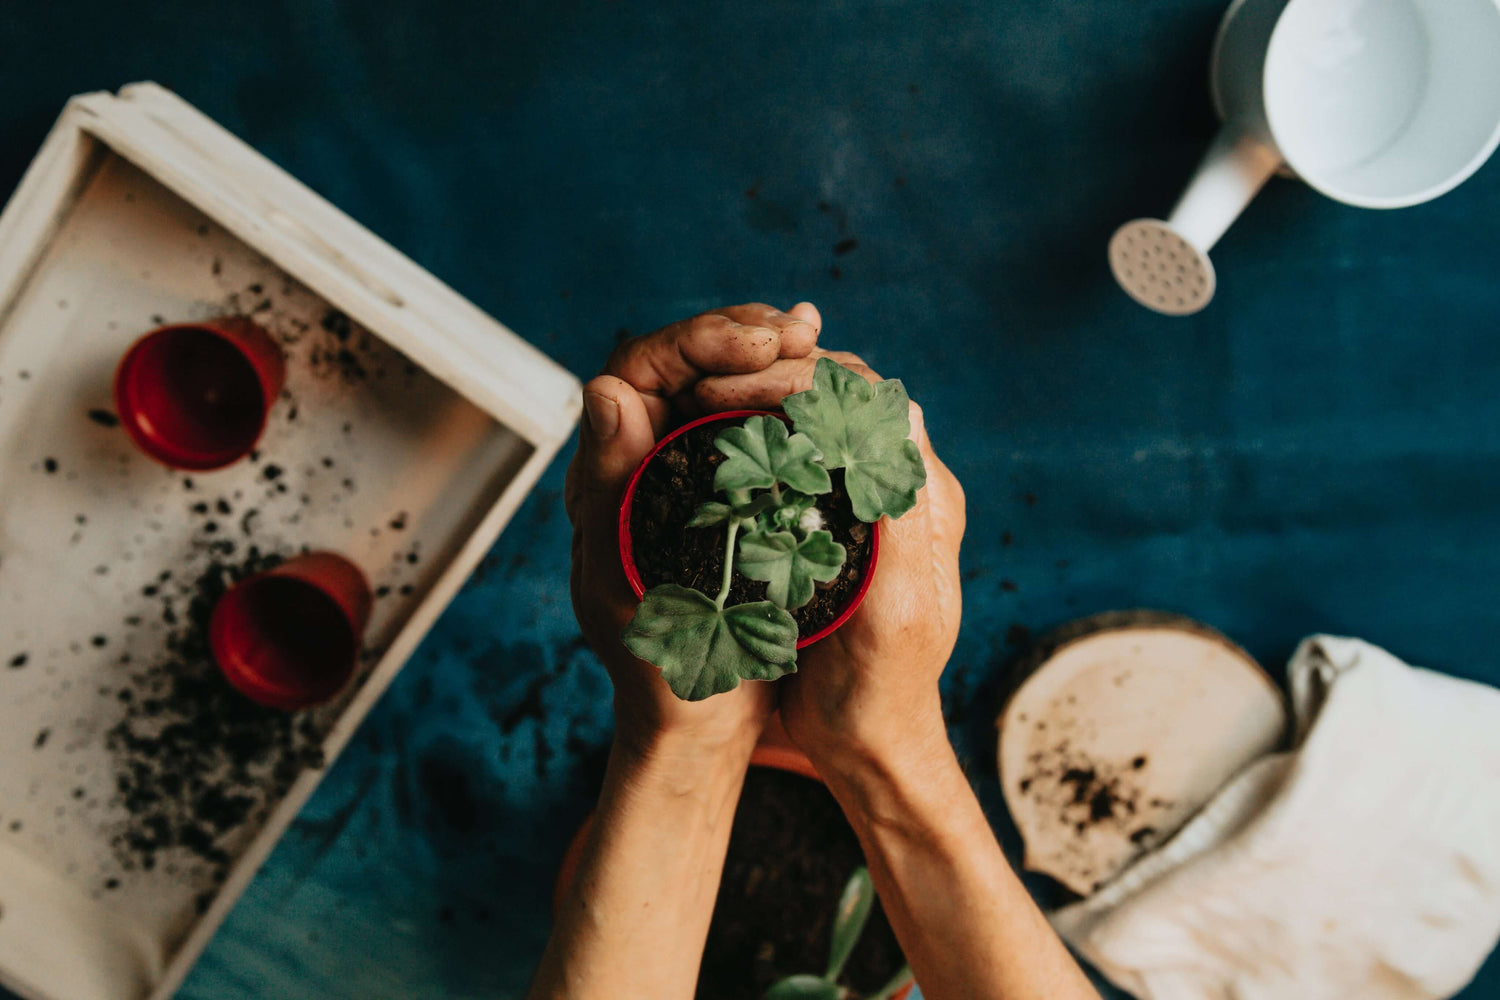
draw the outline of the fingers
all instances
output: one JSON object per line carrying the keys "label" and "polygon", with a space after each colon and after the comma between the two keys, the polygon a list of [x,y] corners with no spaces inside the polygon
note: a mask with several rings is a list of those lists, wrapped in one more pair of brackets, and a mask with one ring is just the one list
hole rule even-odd
{"label": "fingers", "polygon": [[956,505],[958,514],[962,517],[965,500],[961,485],[948,467],[935,453],[925,425],[925,415],[920,405],[913,401],[909,401],[910,438],[918,445],[927,474],[929,496],[939,504]]}
{"label": "fingers", "polygon": [[664,430],[669,414],[668,401],[706,375],[760,372],[781,358],[806,357],[814,348],[822,321],[815,308],[803,303],[795,315],[760,303],[716,310],[675,323],[646,336],[628,340],[615,350],[605,367],[605,372],[626,381],[643,396],[655,430]]}
{"label": "fingers", "polygon": [[726,307],[716,311],[743,325],[767,327],[779,331],[781,345],[780,358],[804,357],[815,348],[822,326],[821,314],[811,302],[801,302],[785,312],[764,304],[751,304]]}
{"label": "fingers", "polygon": [[966,526],[966,499],[962,486],[948,467],[936,455],[927,432],[924,411],[914,400],[909,405],[910,437],[918,446],[927,475],[927,481],[918,498],[918,508],[927,522],[918,529],[914,521],[902,529],[903,519],[887,523],[885,531],[895,530],[899,536],[908,529],[936,535],[946,549],[951,548],[954,557]]}
{"label": "fingers", "polygon": [[852,353],[814,348],[807,356],[800,358],[786,358],[776,361],[764,370],[750,373],[706,377],[693,386],[693,397],[700,408],[711,413],[733,409],[777,409],[785,396],[810,389],[817,359],[827,357],[854,371],[872,382],[880,381],[880,376],[865,364],[862,359]]}
{"label": "fingers", "polygon": [[920,405],[913,400],[909,400],[908,407],[908,412],[910,428],[909,438],[916,443],[923,455],[925,462],[929,457],[936,460],[925,425],[925,415]]}
{"label": "fingers", "polygon": [[810,337],[806,336],[807,329],[794,326],[783,331],[781,358],[804,357],[815,349],[818,336],[822,330],[823,322],[819,310],[811,302],[800,302],[788,311],[788,315],[803,321],[811,333]]}

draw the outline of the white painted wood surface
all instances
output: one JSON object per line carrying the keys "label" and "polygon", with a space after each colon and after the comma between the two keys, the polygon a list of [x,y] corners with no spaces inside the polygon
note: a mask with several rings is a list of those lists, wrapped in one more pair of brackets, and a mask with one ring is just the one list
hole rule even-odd
{"label": "white painted wood surface", "polygon": [[[206,913],[195,912],[201,872],[113,872],[108,838],[123,818],[110,802],[112,763],[101,738],[119,705],[97,693],[117,678],[122,647],[140,663],[160,653],[166,629],[150,624],[119,634],[122,619],[152,613],[140,594],[159,571],[183,564],[203,530],[192,503],[230,499],[240,516],[253,503],[260,511],[253,535],[266,548],[329,547],[355,558],[377,586],[386,586],[366,639],[374,654],[358,684],[321,712],[327,758],[335,756],[513,514],[577,421],[581,391],[571,375],[176,97],[150,84],[71,101],[0,219],[0,683],[0,984],[34,1000],[140,1000],[169,997],[318,781],[322,770],[306,770],[259,828],[238,830],[230,838],[237,860]],[[88,410],[108,407],[114,361],[156,319],[191,320],[225,312],[248,312],[287,343],[289,396],[273,410],[260,461],[194,477],[194,489],[134,451],[122,433],[90,422]],[[355,379],[328,357],[336,346],[319,324],[332,308],[370,334],[355,363],[366,375]],[[23,646],[31,660],[23,670],[4,665]],[[98,633],[110,640],[101,650],[78,638]],[[267,462],[286,470],[275,483],[263,475]],[[55,734],[38,749],[41,729]]]}
{"label": "white painted wood surface", "polygon": [[998,752],[1002,790],[1025,844],[1024,867],[1049,875],[1085,897],[1142,853],[1166,841],[1233,775],[1254,759],[1275,749],[1285,736],[1288,718],[1282,693],[1249,655],[1216,631],[1183,617],[1151,612],[1124,612],[1086,618],[1045,639],[1020,670],[1027,672],[1000,714]]}

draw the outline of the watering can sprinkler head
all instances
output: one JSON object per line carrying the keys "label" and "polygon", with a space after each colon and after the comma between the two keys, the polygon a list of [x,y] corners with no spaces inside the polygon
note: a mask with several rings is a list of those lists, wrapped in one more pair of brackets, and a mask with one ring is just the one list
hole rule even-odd
{"label": "watering can sprinkler head", "polygon": [[1138,219],[1126,224],[1116,231],[1109,244],[1109,259],[1112,270],[1121,287],[1139,303],[1167,315],[1189,315],[1202,309],[1212,299],[1216,284],[1214,267],[1206,252],[1198,249],[1176,232],[1167,222],[1153,219]]}
{"label": "watering can sprinkler head", "polygon": [[1208,253],[1283,161],[1274,149],[1235,125],[1225,125],[1168,220],[1140,219],[1127,223],[1116,232],[1109,245],[1110,265],[1120,286],[1139,303],[1166,315],[1185,316],[1203,309],[1214,296],[1217,275]]}

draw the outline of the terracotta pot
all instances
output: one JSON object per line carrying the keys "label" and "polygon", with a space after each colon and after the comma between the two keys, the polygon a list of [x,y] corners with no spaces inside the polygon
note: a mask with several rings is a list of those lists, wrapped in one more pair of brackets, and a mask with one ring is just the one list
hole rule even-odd
{"label": "terracotta pot", "polygon": [[[761,415],[774,416],[786,422],[785,414],[766,411],[738,410],[714,414],[694,420],[678,428],[659,441],[633,473],[627,485],[621,506],[618,524],[618,535],[621,560],[628,581],[637,598],[643,597],[646,590],[634,560],[633,541],[630,530],[631,515],[636,488],[645,470],[662,449],[681,435],[704,424],[722,421],[742,421],[749,417]],[[864,598],[872,581],[878,560],[880,535],[879,524],[870,524],[871,538],[869,558],[860,586],[848,604],[834,621],[810,636],[797,640],[796,647],[800,649],[827,637],[847,622],[857,609]]]}
{"label": "terracotta pot", "polygon": [[329,700],[346,685],[356,670],[362,637],[371,612],[372,596],[364,574],[348,560],[333,553],[319,552],[298,556],[269,571],[243,580],[229,589],[214,608],[209,627],[210,650],[227,680],[246,696],[263,705],[284,710],[297,710]]}
{"label": "terracotta pot", "polygon": [[194,323],[163,326],[144,335],[126,352],[115,373],[114,392],[118,416],[131,439],[147,454],[171,468],[204,472],[228,466],[248,454],[258,442],[270,411],[284,384],[285,364],[281,350],[272,337],[251,320],[240,317],[222,317]]}
{"label": "terracotta pot", "polygon": [[[790,740],[777,712],[772,715],[751,757],[750,767],[766,767],[793,773],[823,784],[821,777],[812,763]],[[560,910],[567,893],[573,882],[592,826],[593,814],[589,814],[570,842],[562,860],[554,887],[553,908],[554,914]],[[892,1000],[904,1000],[912,991],[912,983],[893,994]]]}

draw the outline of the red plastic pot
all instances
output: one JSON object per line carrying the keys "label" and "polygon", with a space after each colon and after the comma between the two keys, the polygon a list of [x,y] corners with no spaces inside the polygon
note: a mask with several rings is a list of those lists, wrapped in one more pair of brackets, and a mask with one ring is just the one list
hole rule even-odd
{"label": "red plastic pot", "polygon": [[215,607],[208,630],[211,652],[229,683],[256,702],[276,709],[296,710],[323,702],[337,694],[355,673],[363,633],[371,612],[372,596],[364,574],[348,560],[333,553],[319,552],[298,556],[269,571],[242,581],[228,590]]}
{"label": "red plastic pot", "polygon": [[269,412],[284,384],[286,362],[274,338],[251,320],[240,317],[221,317],[196,323],[163,326],[144,335],[124,355],[115,373],[114,392],[118,416],[131,439],[147,454],[171,468],[192,471],[206,471],[226,467],[251,452],[263,432]]}
{"label": "red plastic pot", "polygon": [[[765,767],[790,772],[823,784],[821,777],[812,763],[790,740],[780,720],[779,713],[774,713],[751,756],[750,767]],[[574,880],[592,827],[593,815],[589,814],[570,842],[562,861],[554,887],[553,908],[554,914],[559,911]],[[893,995],[892,1000],[904,1000],[912,991],[913,985],[909,984]]]}
{"label": "red plastic pot", "polygon": [[[659,441],[633,473],[627,485],[621,506],[618,524],[618,541],[622,565],[628,581],[637,599],[643,598],[646,589],[634,560],[633,541],[630,530],[631,515],[636,488],[645,470],[663,448],[680,436],[704,424],[722,421],[743,420],[749,417],[761,415],[774,416],[786,422],[786,415],[769,411],[738,410],[714,414],[694,420],[678,428]],[[848,604],[835,620],[812,635],[798,640],[796,647],[800,649],[827,637],[847,622],[862,602],[874,576],[879,554],[880,529],[878,524],[871,524],[871,541],[869,559],[860,586]]]}

